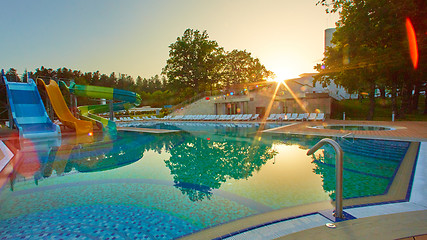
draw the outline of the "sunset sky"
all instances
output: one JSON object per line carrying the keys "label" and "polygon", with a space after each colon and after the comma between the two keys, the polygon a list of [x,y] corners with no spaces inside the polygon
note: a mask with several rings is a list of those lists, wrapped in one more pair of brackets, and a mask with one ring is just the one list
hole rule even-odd
{"label": "sunset sky", "polygon": [[14,66],[21,75],[25,69],[32,72],[37,68],[43,66],[55,69],[62,67],[88,72],[99,71],[108,75],[113,72],[148,78],[156,74],[160,74],[169,56],[169,45],[182,35],[187,28],[207,30],[211,40],[216,40],[227,52],[236,49],[248,51],[270,70],[283,79],[295,77],[302,73],[314,72],[313,66],[323,58],[324,30],[335,26],[338,15],[327,15],[324,8],[316,5],[316,0],[289,1],[285,0],[174,0],[71,0],[67,1],[49,0],[21,0],[19,1],[3,1],[1,5],[0,24],[2,30],[0,49],[0,68],[8,69]]}

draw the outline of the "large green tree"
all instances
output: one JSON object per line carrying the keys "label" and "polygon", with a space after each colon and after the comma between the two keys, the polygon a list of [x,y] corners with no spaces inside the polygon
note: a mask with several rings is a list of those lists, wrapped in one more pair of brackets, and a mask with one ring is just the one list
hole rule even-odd
{"label": "large green tree", "polygon": [[273,75],[272,72],[267,70],[264,65],[261,64],[258,58],[253,58],[250,53],[245,50],[243,51],[236,49],[226,53],[223,58],[222,64],[221,85],[227,87],[231,85],[238,84],[252,83],[262,81]]}
{"label": "large green tree", "polygon": [[167,76],[168,82],[168,86],[181,93],[181,95],[187,97],[205,91],[210,91],[228,87],[235,84],[251,83],[255,82],[264,81],[273,74],[264,67],[257,58],[252,57],[250,53],[245,50],[233,50],[230,52],[225,52],[222,47],[218,46],[216,41],[210,40],[206,31],[201,32],[197,30],[187,29],[182,37],[178,37],[177,41],[169,46],[170,47],[169,58],[163,72]]}
{"label": "large green tree", "polygon": [[405,24],[407,18],[413,19],[421,27],[417,30],[420,48],[420,56],[425,55],[425,37],[422,29],[426,22],[419,17],[426,14],[426,6],[422,7],[423,0],[405,0],[401,1],[381,0],[321,0],[317,3],[327,7],[327,12],[339,12],[340,16],[333,38],[334,47],[327,49],[323,63],[314,67],[321,73],[314,79],[325,84],[332,80],[350,90],[362,93],[368,93],[370,101],[370,110],[366,118],[372,120],[375,108],[375,89],[381,89],[384,96],[385,88],[391,92],[393,105],[393,109],[397,110],[397,104],[396,97],[399,91],[402,98],[402,103],[399,108],[401,117],[415,105],[418,105],[418,94],[425,81],[421,81],[422,72],[425,72],[425,66],[418,69],[413,69],[410,57]]}
{"label": "large green tree", "polygon": [[213,77],[216,68],[215,59],[221,54],[222,50],[216,41],[210,40],[206,31],[201,32],[198,30],[186,29],[182,37],[178,37],[176,42],[170,45],[169,58],[167,61],[167,65],[164,67],[163,72],[167,77],[169,82],[175,89],[179,90],[190,89],[194,92],[202,92],[208,90],[211,82],[214,81]]}

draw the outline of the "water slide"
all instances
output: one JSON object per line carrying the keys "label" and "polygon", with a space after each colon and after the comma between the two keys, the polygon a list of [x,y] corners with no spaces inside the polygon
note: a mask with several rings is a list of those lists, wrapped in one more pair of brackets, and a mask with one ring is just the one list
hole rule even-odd
{"label": "water slide", "polygon": [[60,90],[58,85],[55,81],[51,80],[48,86],[42,79],[37,79],[37,84],[44,87],[44,88],[48,94],[51,103],[56,114],[61,122],[65,125],[75,130],[77,135],[87,134],[91,134],[93,131],[93,125],[91,121],[87,121],[78,119],[73,116],[68,107]]}
{"label": "water slide", "polygon": [[9,82],[2,71],[3,80],[5,84],[8,97],[8,101],[14,124],[18,130],[20,137],[33,139],[38,138],[45,138],[60,137],[61,135],[60,126],[53,124],[46,111],[42,100],[35,83],[32,79],[28,77],[28,83],[20,82]]}
{"label": "water slide", "polygon": [[[118,111],[128,109],[132,107],[137,106],[141,103],[141,99],[138,94],[130,91],[123,90],[106,87],[85,85],[78,85],[73,82],[68,87],[64,82],[60,82],[61,87],[63,86],[67,88],[71,94],[92,98],[106,99],[111,100],[120,101],[113,104],[113,111]],[[101,117],[95,114],[109,112],[109,105],[90,105],[88,106],[82,106],[78,107],[82,118],[83,119],[97,122],[102,124],[103,130],[116,131],[116,126],[115,122]]]}

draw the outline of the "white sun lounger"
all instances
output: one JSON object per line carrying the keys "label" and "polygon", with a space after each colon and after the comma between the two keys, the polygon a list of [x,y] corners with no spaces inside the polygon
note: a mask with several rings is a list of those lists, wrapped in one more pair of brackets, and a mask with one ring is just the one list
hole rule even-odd
{"label": "white sun lounger", "polygon": [[259,114],[254,114],[256,115],[252,116],[250,120],[258,120],[259,118]]}
{"label": "white sun lounger", "polygon": [[297,119],[298,115],[297,113],[292,113],[291,117],[287,120],[293,121]]}
{"label": "white sun lounger", "polygon": [[278,114],[277,120],[280,121],[284,121],[286,117],[286,114],[284,113],[280,114]]}
{"label": "white sun lounger", "polygon": [[309,121],[314,121],[316,119],[317,113],[310,113],[310,114],[307,119]]}
{"label": "white sun lounger", "polygon": [[275,121],[276,117],[276,114],[270,114],[269,118],[268,116],[266,120],[271,121]]}
{"label": "white sun lounger", "polygon": [[307,113],[301,113],[297,115],[299,116],[294,120],[301,121],[305,121],[303,120],[307,119],[308,115]]}
{"label": "white sun lounger", "polygon": [[291,113],[287,113],[286,115],[285,113],[285,116],[283,120],[286,121],[284,120],[289,121],[290,117],[291,119],[292,114]]}
{"label": "white sun lounger", "polygon": [[249,121],[251,119],[252,115],[253,114],[244,114],[241,119],[243,121]]}
{"label": "white sun lounger", "polygon": [[241,121],[244,115],[242,114],[238,114],[240,115],[237,115],[232,119],[236,121]]}
{"label": "white sun lounger", "polygon": [[321,113],[317,114],[317,115],[315,119],[317,121],[318,120],[325,121],[325,117],[324,113]]}

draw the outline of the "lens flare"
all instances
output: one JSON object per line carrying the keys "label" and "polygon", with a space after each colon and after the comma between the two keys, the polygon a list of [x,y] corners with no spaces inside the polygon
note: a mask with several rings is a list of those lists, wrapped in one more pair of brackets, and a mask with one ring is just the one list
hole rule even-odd
{"label": "lens flare", "polygon": [[406,18],[406,27],[408,40],[410,53],[411,58],[414,69],[417,69],[418,65],[418,52],[417,41],[415,31],[411,22],[409,18]]}

